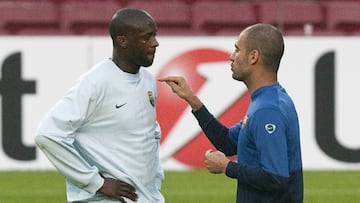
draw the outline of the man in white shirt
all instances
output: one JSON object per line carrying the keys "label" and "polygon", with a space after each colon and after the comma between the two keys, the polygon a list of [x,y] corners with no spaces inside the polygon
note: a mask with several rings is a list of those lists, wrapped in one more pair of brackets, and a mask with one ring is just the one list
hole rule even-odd
{"label": "man in white shirt", "polygon": [[161,183],[163,179],[163,171],[160,164],[159,153],[161,131],[156,119],[156,107],[157,91],[154,76],[145,68],[152,65],[156,49],[159,44],[156,38],[157,26],[153,19],[147,12],[137,9],[124,8],[115,13],[109,25],[109,30],[113,43],[113,53],[112,58],[104,60],[80,77],[76,83],[66,94],[47,114],[41,122],[35,140],[38,146],[62,175],[66,178],[68,202],[121,202],[160,203],[164,202],[164,198],[160,192]]}

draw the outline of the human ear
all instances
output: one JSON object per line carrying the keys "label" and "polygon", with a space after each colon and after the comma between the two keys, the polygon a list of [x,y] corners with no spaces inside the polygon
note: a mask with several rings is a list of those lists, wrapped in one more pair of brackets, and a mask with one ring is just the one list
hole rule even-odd
{"label": "human ear", "polygon": [[116,38],[117,44],[120,45],[118,46],[122,48],[126,48],[128,43],[128,41],[126,37],[127,36],[120,35],[122,36],[117,36]]}
{"label": "human ear", "polygon": [[255,50],[250,51],[250,52],[248,56],[248,60],[250,64],[254,64],[258,61],[260,56],[260,52],[259,51],[255,49]]}

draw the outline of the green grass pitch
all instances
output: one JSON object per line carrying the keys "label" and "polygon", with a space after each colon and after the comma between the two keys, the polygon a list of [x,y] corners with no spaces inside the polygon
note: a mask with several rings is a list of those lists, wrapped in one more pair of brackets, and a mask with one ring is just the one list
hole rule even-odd
{"label": "green grass pitch", "polygon": [[[186,172],[168,171],[165,172],[165,179],[162,188],[167,203],[235,203],[236,181],[225,177],[224,174],[215,175],[202,170],[195,170]],[[64,178],[55,171],[2,171],[0,174],[0,203],[66,203]],[[305,171],[304,175],[305,192],[304,203],[355,203],[360,202],[360,171]]]}

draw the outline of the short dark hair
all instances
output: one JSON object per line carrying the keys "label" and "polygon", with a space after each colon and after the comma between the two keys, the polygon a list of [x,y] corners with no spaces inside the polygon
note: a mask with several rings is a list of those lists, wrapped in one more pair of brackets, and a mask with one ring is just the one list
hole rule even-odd
{"label": "short dark hair", "polygon": [[126,35],[131,32],[135,29],[137,25],[142,23],[146,20],[153,20],[153,18],[145,11],[140,9],[130,8],[122,8],[117,11],[113,16],[109,24],[109,33],[113,41],[114,46],[115,44],[115,40],[117,36],[122,35]]}
{"label": "short dark hair", "polygon": [[263,24],[259,23],[261,24],[256,24],[251,26],[246,29],[246,48],[248,52],[254,50],[258,50],[262,56],[264,64],[269,67],[273,67],[276,72],[278,71],[281,59],[283,55],[284,51],[284,42],[282,34],[277,28],[271,25],[267,24]]}

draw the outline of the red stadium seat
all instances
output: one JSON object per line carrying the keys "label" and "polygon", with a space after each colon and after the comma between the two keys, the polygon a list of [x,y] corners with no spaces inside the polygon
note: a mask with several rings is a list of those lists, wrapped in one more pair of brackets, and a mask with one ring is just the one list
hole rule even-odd
{"label": "red stadium seat", "polygon": [[158,28],[158,35],[164,35],[189,34],[191,27],[191,12],[190,7],[186,4],[180,1],[150,1],[134,0],[125,6],[128,7],[137,8],[146,10],[155,20],[157,24]]}
{"label": "red stadium seat", "polygon": [[209,1],[218,2],[216,3],[220,4],[224,2],[230,2],[235,0],[179,0],[188,4],[193,4],[201,2],[211,2]]}
{"label": "red stadium seat", "polygon": [[328,2],[326,8],[328,27],[329,30],[334,31],[340,31],[345,33],[348,35],[359,35],[360,31],[360,4],[355,2],[352,2],[335,1],[331,2]]}
{"label": "red stadium seat", "polygon": [[108,35],[108,25],[110,21],[112,16],[121,6],[117,1],[99,1],[64,1],[61,5],[61,17],[62,29],[64,34],[87,35]]}
{"label": "red stadium seat", "polygon": [[[264,1],[257,4],[259,15],[259,20],[264,23],[269,23],[274,25],[281,29],[284,33],[284,34],[297,32],[295,33],[313,34],[310,32],[315,32],[318,30],[322,30],[326,28],[326,26],[323,6],[319,3],[314,1]],[[305,33],[308,29],[310,33]]]}
{"label": "red stadium seat", "polygon": [[0,1],[0,29],[2,30],[2,34],[15,34],[24,33],[33,34],[54,33],[58,32],[59,26],[59,14],[56,5],[50,2],[45,2],[43,1],[39,2],[17,1]]}
{"label": "red stadium seat", "polygon": [[257,21],[254,8],[252,4],[247,2],[222,2],[208,1],[210,2],[201,1],[193,4],[192,9],[192,16],[193,28],[195,32],[203,33],[205,35],[236,35],[240,33],[245,27],[256,22]]}

